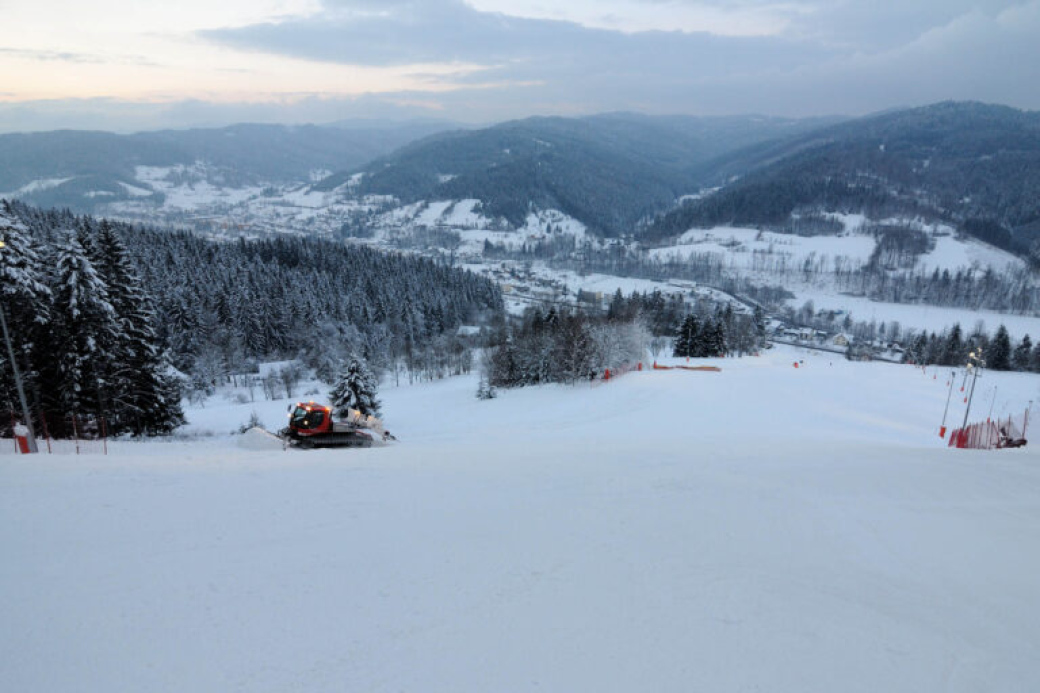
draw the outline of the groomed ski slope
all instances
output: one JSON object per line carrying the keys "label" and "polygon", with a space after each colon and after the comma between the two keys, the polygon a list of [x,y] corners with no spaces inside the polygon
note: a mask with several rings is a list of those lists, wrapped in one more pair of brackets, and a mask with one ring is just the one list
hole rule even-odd
{"label": "groomed ski slope", "polygon": [[[1035,449],[985,452],[947,450],[936,435],[946,397],[945,373],[884,364],[858,364],[778,348],[759,358],[715,361],[722,373],[641,372],[592,386],[527,388],[477,402],[475,377],[383,391],[386,421],[401,442],[382,449],[296,452],[246,450],[227,434],[177,443],[115,444],[109,456],[0,456],[0,691],[447,691],[1003,691],[1040,691],[1040,458]],[[1029,375],[985,374],[976,396],[997,385],[996,407],[1019,408],[1040,393],[1040,379]],[[251,406],[213,403],[191,413],[195,427],[226,431],[247,419]],[[256,407],[270,428],[280,424],[285,404]],[[964,411],[957,396],[950,417],[958,422]]]}

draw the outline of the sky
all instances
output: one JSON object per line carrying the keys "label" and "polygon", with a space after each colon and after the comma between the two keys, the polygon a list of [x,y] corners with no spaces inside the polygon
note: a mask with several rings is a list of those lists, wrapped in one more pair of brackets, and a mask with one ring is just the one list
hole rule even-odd
{"label": "sky", "polygon": [[356,119],[430,119],[484,124],[533,115],[578,115],[622,110],[658,114],[855,115],[946,100],[975,100],[1040,110],[1040,0],[567,0],[182,0],[161,3],[148,0],[0,0],[0,133],[65,128],[129,131],[253,122],[319,123]]}

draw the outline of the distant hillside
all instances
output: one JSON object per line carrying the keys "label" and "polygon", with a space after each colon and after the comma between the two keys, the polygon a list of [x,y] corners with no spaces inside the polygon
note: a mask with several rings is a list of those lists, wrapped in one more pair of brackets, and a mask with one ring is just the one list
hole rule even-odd
{"label": "distant hillside", "polygon": [[152,194],[147,183],[135,178],[135,166],[171,168],[205,162],[206,176],[216,185],[235,186],[265,182],[306,181],[313,170],[333,171],[357,166],[413,140],[448,127],[444,122],[362,127],[255,125],[245,124],[216,129],[172,130],[123,135],[102,132],[68,131],[0,135],[0,195],[6,194],[43,207],[69,207],[78,211],[88,211],[100,204]]}
{"label": "distant hillside", "polygon": [[925,107],[883,114],[842,123],[778,143],[749,148],[713,162],[704,173],[720,181],[748,170],[752,171],[711,196],[691,202],[659,219],[648,231],[648,237],[670,237],[691,228],[729,224],[762,227],[784,226],[795,214],[819,210],[866,213],[876,218],[897,214],[940,218],[995,246],[1024,252],[1040,234],[1040,113],[975,103],[943,103]]}
{"label": "distant hillside", "polygon": [[519,226],[531,208],[558,209],[588,225],[593,231],[607,235],[632,233],[639,222],[674,205],[677,199],[700,188],[705,163],[754,143],[805,132],[827,121],[752,117],[698,118],[681,116],[655,117],[630,114],[608,114],[578,119],[537,118],[508,122],[486,129],[438,134],[407,146],[360,169],[343,172],[316,185],[318,190],[332,190],[357,172],[364,172],[360,192],[393,196],[405,203],[426,199],[480,199],[484,215],[502,217]]}

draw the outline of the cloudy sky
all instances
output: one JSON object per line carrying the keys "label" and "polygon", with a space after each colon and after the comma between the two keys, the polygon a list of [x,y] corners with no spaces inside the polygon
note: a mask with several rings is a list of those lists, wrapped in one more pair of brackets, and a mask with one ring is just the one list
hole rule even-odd
{"label": "cloudy sky", "polygon": [[1040,0],[461,0],[91,0],[0,0],[0,132],[72,127],[125,131],[241,122],[321,122],[359,118],[429,118],[484,123],[537,114],[572,115],[621,110],[651,113],[807,115],[858,114],[949,99],[972,99],[1040,110]]}

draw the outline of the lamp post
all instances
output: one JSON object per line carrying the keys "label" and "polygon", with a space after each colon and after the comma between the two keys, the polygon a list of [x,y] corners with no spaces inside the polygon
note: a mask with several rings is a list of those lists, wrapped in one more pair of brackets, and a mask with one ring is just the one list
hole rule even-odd
{"label": "lamp post", "polygon": [[[31,418],[11,340],[3,308],[0,304],[0,322],[14,378],[15,383],[28,433],[27,440],[29,453],[37,453],[38,449]],[[0,251],[7,245],[0,238]]]}
{"label": "lamp post", "polygon": [[966,429],[969,414],[976,383],[981,368],[985,367],[985,362],[982,357],[982,349],[980,347],[968,353],[968,359],[967,370],[972,376],[972,384],[970,390],[962,426],[962,430]]}

